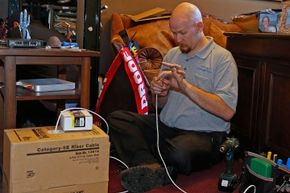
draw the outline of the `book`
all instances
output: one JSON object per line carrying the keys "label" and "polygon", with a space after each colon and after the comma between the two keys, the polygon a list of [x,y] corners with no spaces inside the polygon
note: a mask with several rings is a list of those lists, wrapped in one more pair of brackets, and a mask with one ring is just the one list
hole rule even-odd
{"label": "book", "polygon": [[16,82],[16,85],[31,90],[35,92],[43,92],[56,91],[71,90],[75,89],[75,84],[76,83],[65,80],[56,78],[42,78],[38,79],[23,79]]}

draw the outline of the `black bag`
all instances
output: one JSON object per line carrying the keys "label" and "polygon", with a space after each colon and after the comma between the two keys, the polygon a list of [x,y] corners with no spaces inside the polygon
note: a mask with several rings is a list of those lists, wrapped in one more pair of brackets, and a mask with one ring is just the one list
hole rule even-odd
{"label": "black bag", "polygon": [[[241,178],[240,193],[242,193],[247,189],[246,193],[276,193],[275,188],[277,172],[277,167],[276,163],[260,155],[250,152],[246,152],[246,155],[243,174],[242,174]],[[250,164],[250,160],[253,158],[257,158],[267,162],[268,163],[272,165],[272,172],[271,177],[265,177],[257,173],[251,169]],[[250,187],[251,185],[256,186],[254,187]]]}

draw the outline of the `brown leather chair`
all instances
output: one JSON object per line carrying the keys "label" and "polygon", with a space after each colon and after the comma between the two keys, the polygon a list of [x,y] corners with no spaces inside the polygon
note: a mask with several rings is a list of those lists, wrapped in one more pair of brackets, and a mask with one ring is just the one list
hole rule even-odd
{"label": "brown leather chair", "polygon": [[[123,14],[113,13],[112,16],[111,41],[112,44],[115,49],[118,50],[125,44],[121,37],[120,38],[119,32],[126,29],[130,38],[134,35],[134,39],[138,42],[141,48],[147,47],[151,47],[155,48],[160,51],[163,56],[169,49],[176,45],[172,34],[169,27],[169,19],[162,19],[154,20],[143,22],[135,22],[127,15]],[[243,30],[236,24],[232,22],[225,22],[210,15],[203,15],[204,27],[204,31],[205,35],[213,36],[215,42],[224,47],[226,46],[226,36],[222,33],[226,31],[239,32]]]}

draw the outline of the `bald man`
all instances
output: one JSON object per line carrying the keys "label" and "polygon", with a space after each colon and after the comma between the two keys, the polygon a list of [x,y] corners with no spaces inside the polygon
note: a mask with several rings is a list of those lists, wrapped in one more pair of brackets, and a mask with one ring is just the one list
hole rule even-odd
{"label": "bald man", "polygon": [[110,138],[119,158],[128,164],[129,168],[121,172],[121,184],[131,192],[143,192],[170,183],[165,167],[160,160],[159,149],[168,169],[168,173],[174,178],[176,173],[189,174],[193,171],[208,167],[220,160],[219,147],[230,131],[230,120],[235,113],[238,88],[236,64],[230,52],[216,44],[211,37],[205,36],[203,32],[203,24],[201,12],[195,5],[185,2],[178,5],[173,11],[169,23],[170,27],[178,46],[170,49],[164,58],[163,69],[159,75],[152,80],[150,88],[156,105],[161,109],[157,126],[155,122],[155,115],[141,116],[135,113],[123,111],[113,112],[108,118],[110,129]]}

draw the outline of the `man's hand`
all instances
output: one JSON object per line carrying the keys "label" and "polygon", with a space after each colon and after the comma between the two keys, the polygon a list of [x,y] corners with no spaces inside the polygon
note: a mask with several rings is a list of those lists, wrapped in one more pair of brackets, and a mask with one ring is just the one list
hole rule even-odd
{"label": "man's hand", "polygon": [[164,71],[161,72],[158,76],[158,78],[165,80],[163,82],[170,85],[170,88],[174,90],[179,92],[183,92],[185,88],[184,82],[183,81],[185,78],[185,72],[181,66],[177,64],[172,64],[164,62],[162,64],[166,67]]}
{"label": "man's hand", "polygon": [[167,96],[168,92],[170,88],[169,82],[164,79],[165,78],[160,78],[158,75],[156,78],[155,76],[151,82],[150,87],[152,93],[159,96]]}

